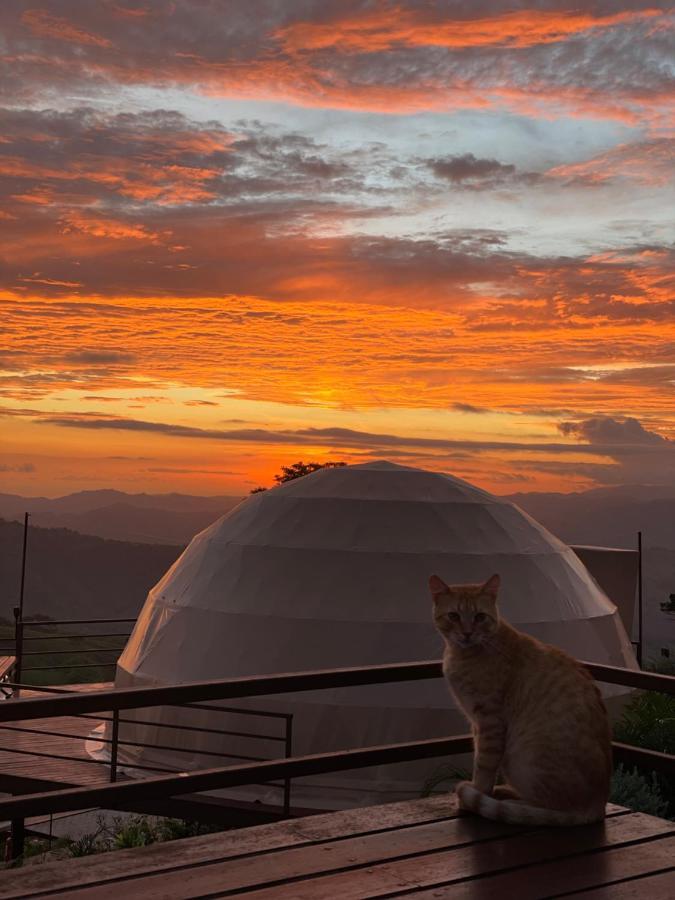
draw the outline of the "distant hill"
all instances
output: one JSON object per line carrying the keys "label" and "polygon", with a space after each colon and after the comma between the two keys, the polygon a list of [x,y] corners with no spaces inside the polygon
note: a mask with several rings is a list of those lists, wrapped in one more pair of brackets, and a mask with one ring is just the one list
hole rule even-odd
{"label": "distant hill", "polygon": [[[31,527],[29,535],[29,549],[25,596],[25,616],[46,615],[53,619],[70,618],[102,618],[135,617],[140,609],[148,592],[180,554],[181,547],[128,543],[103,539],[66,530]],[[12,608],[18,603],[22,536],[23,529],[19,523],[0,520],[0,618],[13,620]]]}
{"label": "distant hill", "polygon": [[[76,493],[57,498],[27,498],[17,495],[0,493],[0,517],[11,520],[21,520],[26,510],[30,512],[32,525],[53,528],[66,528],[82,533],[124,541],[184,545],[197,533],[238,504],[244,498],[224,495],[214,497],[177,494],[131,494],[114,490],[96,490]],[[663,547],[675,550],[675,488],[637,485],[601,488],[575,493],[518,493],[507,496],[565,542],[609,545],[628,548],[636,547],[636,531],[642,530],[646,547]]]}
{"label": "distant hill", "polygon": [[[21,518],[26,507],[33,513],[29,539],[29,564],[26,591],[26,616],[44,615],[54,618],[136,617],[148,592],[178,556],[191,537],[236,504],[239,497],[195,497],[183,495],[130,495],[115,491],[89,491],[54,500],[0,495],[0,515]],[[647,604],[646,631],[653,648],[675,642],[675,617],[660,613],[659,603],[675,590],[675,488],[616,487],[573,494],[516,493],[509,498],[567,543],[583,543],[635,548],[637,529],[643,530],[645,548],[644,579]],[[10,619],[18,597],[22,530],[20,522],[0,521],[0,617]],[[60,520],[77,521],[78,529],[35,527]],[[122,534],[127,540],[111,540],[83,533],[87,530]]]}
{"label": "distant hill", "polygon": [[617,486],[570,494],[554,493],[521,493],[509,495],[510,499],[564,541],[568,543],[595,544],[627,548],[636,548],[638,530],[642,530],[645,547],[663,547],[675,551],[675,487],[653,486]]}
{"label": "distant hill", "polygon": [[28,498],[10,494],[0,494],[0,517],[10,520],[22,520],[25,511],[31,512],[31,524],[49,528],[67,528],[80,533],[124,541],[184,545],[196,534],[239,503],[242,498],[229,496],[205,497],[177,494],[129,494],[114,490],[82,491],[54,499],[44,498]]}
{"label": "distant hill", "polygon": [[547,493],[521,493],[508,497],[566,543],[600,545],[634,549],[637,545],[637,532],[642,530],[644,551],[643,576],[645,595],[645,634],[649,653],[658,653],[661,646],[669,645],[675,649],[675,615],[662,613],[659,606],[675,589],[675,487],[619,486],[569,494]]}

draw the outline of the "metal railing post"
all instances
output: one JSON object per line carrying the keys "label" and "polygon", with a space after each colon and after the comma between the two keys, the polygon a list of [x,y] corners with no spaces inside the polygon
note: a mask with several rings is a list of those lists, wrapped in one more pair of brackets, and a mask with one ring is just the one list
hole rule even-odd
{"label": "metal railing post", "polygon": [[[285,755],[287,759],[293,756],[293,715],[289,714],[286,718],[285,747]],[[289,817],[291,805],[291,779],[287,777],[284,781],[284,793],[283,806],[284,816]]]}
{"label": "metal railing post", "polygon": [[25,847],[25,820],[22,818],[11,819],[11,851],[10,855],[11,861],[15,861],[23,856]]}
{"label": "metal railing post", "polygon": [[638,636],[637,659],[640,668],[642,668],[643,658],[643,554],[642,531],[638,531],[637,535],[638,545]]}
{"label": "metal railing post", "polygon": [[[14,679],[17,683],[21,683],[24,634],[24,626],[21,609],[19,606],[13,608],[15,620],[15,654]],[[20,688],[16,688],[14,694],[18,699],[20,696]]]}
{"label": "metal railing post", "polygon": [[111,739],[110,782],[116,782],[117,778],[117,770],[119,739],[119,710],[113,710],[112,720]]}

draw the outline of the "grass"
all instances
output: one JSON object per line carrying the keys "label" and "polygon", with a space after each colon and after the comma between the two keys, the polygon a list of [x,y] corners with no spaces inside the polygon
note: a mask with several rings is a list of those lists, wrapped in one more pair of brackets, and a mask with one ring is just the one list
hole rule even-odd
{"label": "grass", "polygon": [[[26,628],[25,633],[31,640],[24,640],[24,652],[40,653],[23,657],[22,683],[36,685],[58,685],[78,683],[92,683],[112,680],[115,670],[115,663],[119,655],[119,649],[124,643],[126,638],[85,633],[80,637],[64,637],[57,640],[43,640],[68,633],[58,628],[45,625],[38,628]],[[8,648],[14,646],[14,625],[6,621],[0,624],[0,646]],[[29,671],[34,667],[40,667],[40,671]],[[92,668],[77,668],[86,665]]]}

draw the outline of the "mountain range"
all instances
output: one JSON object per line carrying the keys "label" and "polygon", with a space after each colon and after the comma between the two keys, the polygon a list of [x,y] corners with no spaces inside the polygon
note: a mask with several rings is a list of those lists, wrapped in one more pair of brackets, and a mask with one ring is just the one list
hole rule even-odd
{"label": "mountain range", "polygon": [[24,497],[12,494],[0,494],[0,517],[9,520],[22,520],[26,510],[30,513],[32,525],[50,528],[66,528],[84,534],[125,541],[183,546],[197,533],[234,507],[243,498],[230,496],[196,496],[173,493],[167,494],[129,494],[115,490],[95,490],[75,493],[53,499],[42,497]]}
{"label": "mountain range", "polygon": [[[66,528],[84,534],[125,541],[183,546],[197,533],[238,504],[244,498],[235,496],[199,496],[179,494],[131,494],[108,489],[79,492],[52,499],[43,497],[24,497],[12,494],[0,494],[0,518],[22,521],[25,510],[30,512],[32,525],[50,528]],[[642,531],[645,546],[675,548],[675,487],[638,486],[600,488],[574,493],[517,493],[506,496],[567,543],[589,544],[633,548],[637,545],[637,531]]]}
{"label": "mountain range", "polygon": [[[22,530],[23,511],[30,510],[29,561],[26,589],[26,615],[42,614],[52,618],[135,617],[146,595],[193,536],[236,505],[242,499],[230,496],[205,497],[177,494],[150,495],[106,490],[81,492],[54,499],[0,494],[0,517],[13,521],[0,521],[0,617],[9,618],[18,596]],[[566,543],[635,548],[638,530],[643,532],[646,627],[660,641],[663,618],[659,606],[675,589],[675,487],[620,486],[569,494],[551,493],[518,493],[507,497]]]}
{"label": "mountain range", "polygon": [[622,485],[566,494],[558,493],[520,493],[509,495],[508,499],[515,503],[566,543],[586,544],[630,548],[637,547],[637,532],[642,530],[644,547],[660,547],[675,550],[675,487],[658,486]]}
{"label": "mountain range", "polygon": [[[180,547],[114,541],[61,529],[31,527],[29,531],[24,613],[26,617],[47,616],[53,619],[76,619],[136,617],[150,588],[156,583],[182,551]],[[0,520],[0,618],[13,621],[12,609],[19,601],[23,528],[20,523]]]}

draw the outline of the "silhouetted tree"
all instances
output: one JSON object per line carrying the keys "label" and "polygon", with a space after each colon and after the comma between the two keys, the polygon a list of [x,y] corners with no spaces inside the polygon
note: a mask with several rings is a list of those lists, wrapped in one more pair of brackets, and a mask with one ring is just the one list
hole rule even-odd
{"label": "silhouetted tree", "polygon": [[[281,466],[281,473],[274,476],[274,479],[277,484],[282,484],[296,479],[324,468],[332,468],[343,467],[347,463],[340,461],[330,461],[323,463],[313,462],[305,463],[301,460],[289,466]],[[265,487],[259,486],[250,491],[251,494],[267,490]]]}

